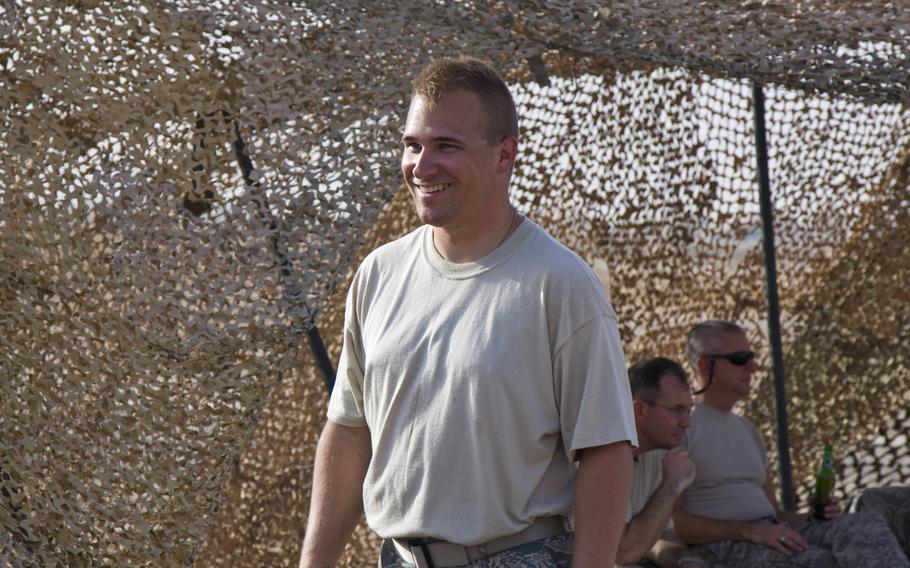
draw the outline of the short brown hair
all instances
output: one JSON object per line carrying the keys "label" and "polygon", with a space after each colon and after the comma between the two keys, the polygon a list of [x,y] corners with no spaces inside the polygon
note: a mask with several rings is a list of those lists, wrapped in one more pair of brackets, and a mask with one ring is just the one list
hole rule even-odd
{"label": "short brown hair", "polygon": [[516,106],[508,88],[499,74],[489,63],[473,57],[462,56],[457,58],[440,58],[433,61],[423,69],[412,85],[412,97],[421,96],[432,109],[445,95],[458,90],[466,90],[475,94],[480,98],[486,115],[485,136],[490,143],[497,143],[510,136],[518,138],[519,133]]}
{"label": "short brown hair", "polygon": [[676,378],[682,386],[689,389],[688,377],[682,366],[674,360],[662,357],[654,357],[638,361],[628,369],[628,375],[630,382],[630,388],[634,400],[641,400],[653,404],[660,395],[660,382],[663,376],[668,374]]}

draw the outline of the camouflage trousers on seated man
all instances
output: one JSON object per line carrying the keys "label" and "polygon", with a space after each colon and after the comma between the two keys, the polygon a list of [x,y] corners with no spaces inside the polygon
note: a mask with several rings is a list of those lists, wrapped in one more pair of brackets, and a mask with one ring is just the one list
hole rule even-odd
{"label": "camouflage trousers on seated man", "polygon": [[[465,565],[471,568],[571,568],[572,552],[574,541],[574,533],[565,533],[524,544],[484,557]],[[397,552],[391,541],[385,540],[381,547],[379,564],[380,568],[415,568],[416,564],[405,561]]]}
{"label": "camouflage trousers on seated man", "polygon": [[802,535],[811,544],[808,550],[787,556],[765,546],[743,541],[722,541],[693,547],[693,551],[706,561],[710,568],[732,567],[743,568],[910,568],[910,564],[895,536],[879,514],[874,512],[858,512],[843,515],[833,520],[805,523],[801,525],[788,525]]}
{"label": "camouflage trousers on seated man", "polygon": [[888,486],[862,489],[851,499],[846,508],[847,512],[872,511],[880,514],[895,535],[905,554],[910,558],[910,486]]}

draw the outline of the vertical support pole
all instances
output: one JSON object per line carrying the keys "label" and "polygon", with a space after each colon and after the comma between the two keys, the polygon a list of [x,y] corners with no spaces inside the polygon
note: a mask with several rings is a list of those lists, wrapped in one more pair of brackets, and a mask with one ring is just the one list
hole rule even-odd
{"label": "vertical support pole", "polygon": [[753,83],[753,111],[763,243],[766,283],[765,287],[768,313],[768,333],[772,363],[774,402],[782,507],[788,511],[793,511],[795,507],[789,446],[784,371],[780,327],[779,301],[778,297],[772,203],[768,163],[767,142],[765,124],[765,100],[762,84]]}
{"label": "vertical support pole", "polygon": [[335,372],[318,328],[315,323],[307,332],[310,348],[322,373],[328,392],[331,393],[334,387],[335,379]]}
{"label": "vertical support pole", "polygon": [[[335,379],[335,372],[311,310],[305,301],[300,301],[305,314],[294,313],[295,319],[293,329],[298,332],[306,330],[309,346],[323,377],[324,381],[329,392],[333,390]],[[273,248],[278,260],[282,281],[285,287],[285,297],[292,299],[291,304],[305,296],[299,288],[299,283],[291,278],[291,265],[288,259],[286,249],[277,232],[278,222],[268,205],[263,191],[257,201],[261,215],[271,230],[276,231],[273,240]],[[252,179],[253,163],[245,151],[245,144],[240,134],[239,123],[234,122],[235,138],[232,146],[247,188],[260,190],[259,184]],[[231,120],[226,115],[224,120]]]}

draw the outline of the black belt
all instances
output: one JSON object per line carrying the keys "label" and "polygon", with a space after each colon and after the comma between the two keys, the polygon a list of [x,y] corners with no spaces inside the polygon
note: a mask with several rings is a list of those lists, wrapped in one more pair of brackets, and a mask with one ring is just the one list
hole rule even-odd
{"label": "black belt", "polygon": [[517,533],[476,545],[464,546],[443,541],[423,542],[419,539],[392,539],[395,549],[402,558],[420,568],[447,568],[466,565],[483,557],[525,544],[565,533],[567,524],[564,517],[541,517],[530,525]]}

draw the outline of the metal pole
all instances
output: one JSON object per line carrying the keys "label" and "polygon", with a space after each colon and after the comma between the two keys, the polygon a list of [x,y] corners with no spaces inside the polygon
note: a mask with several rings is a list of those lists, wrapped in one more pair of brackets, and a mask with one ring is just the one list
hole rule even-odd
{"label": "metal pole", "polygon": [[753,105],[760,206],[763,238],[763,252],[766,280],[766,294],[768,314],[768,333],[772,363],[779,472],[782,504],[785,510],[793,511],[795,507],[789,446],[784,373],[780,329],[779,299],[778,298],[773,220],[765,122],[765,100],[762,85],[753,82]]}
{"label": "metal pole", "polygon": [[[259,211],[269,224],[270,229],[274,231],[273,247],[278,259],[282,280],[286,289],[285,298],[292,298],[291,305],[299,302],[305,313],[300,315],[299,310],[293,310],[294,322],[293,328],[296,333],[306,329],[309,347],[322,374],[327,388],[331,393],[335,380],[335,371],[309,305],[304,301],[299,299],[304,297],[298,282],[291,277],[291,265],[286,253],[286,249],[277,230],[278,222],[268,205],[263,192],[258,201]],[[235,155],[246,185],[251,188],[259,189],[259,184],[252,179],[253,163],[245,151],[245,144],[241,136],[238,123],[234,121],[235,139],[233,145]]]}

